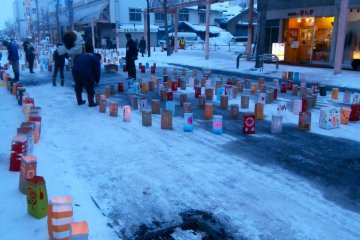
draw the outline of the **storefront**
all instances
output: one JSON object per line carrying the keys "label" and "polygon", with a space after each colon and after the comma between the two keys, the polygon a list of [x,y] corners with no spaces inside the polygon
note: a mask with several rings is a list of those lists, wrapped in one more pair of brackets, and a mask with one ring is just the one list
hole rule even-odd
{"label": "storefront", "polygon": [[360,8],[350,8],[349,13],[348,20],[347,33],[345,39],[344,57],[343,60],[344,65],[350,65],[353,59],[360,59]]}

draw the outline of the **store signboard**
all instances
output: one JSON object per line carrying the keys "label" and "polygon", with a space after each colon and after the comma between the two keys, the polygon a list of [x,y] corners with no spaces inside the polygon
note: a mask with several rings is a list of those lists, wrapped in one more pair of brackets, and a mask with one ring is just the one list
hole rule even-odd
{"label": "store signboard", "polygon": [[272,46],[272,54],[276,55],[279,59],[279,61],[284,61],[285,49],[285,43],[273,43]]}

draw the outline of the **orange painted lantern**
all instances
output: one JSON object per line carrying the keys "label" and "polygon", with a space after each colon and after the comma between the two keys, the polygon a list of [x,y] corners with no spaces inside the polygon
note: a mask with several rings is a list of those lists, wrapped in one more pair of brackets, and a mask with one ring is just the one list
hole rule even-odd
{"label": "orange painted lantern", "polygon": [[351,112],[351,110],[352,109],[343,107],[342,109],[341,107],[341,113],[340,120],[341,124],[346,125],[348,124]]}
{"label": "orange painted lantern", "polygon": [[207,120],[212,120],[213,116],[213,107],[212,103],[207,103],[205,104],[204,119]]}
{"label": "orange painted lantern", "polygon": [[11,148],[10,161],[9,171],[20,171],[21,160],[22,156],[25,156],[27,151],[27,137],[24,135],[16,135],[12,140]]}
{"label": "orange painted lantern", "polygon": [[160,114],[160,105],[159,100],[153,99],[151,102],[152,110],[152,114]]}
{"label": "orange painted lantern", "polygon": [[161,129],[168,130],[172,130],[172,111],[170,110],[164,110],[162,111],[161,120]]}
{"label": "orange painted lantern", "polygon": [[48,233],[51,240],[70,240],[71,232],[71,224],[73,220],[73,210],[72,201],[71,197],[65,196],[67,197],[54,197],[50,199],[48,206],[48,217],[47,221],[48,225]]}

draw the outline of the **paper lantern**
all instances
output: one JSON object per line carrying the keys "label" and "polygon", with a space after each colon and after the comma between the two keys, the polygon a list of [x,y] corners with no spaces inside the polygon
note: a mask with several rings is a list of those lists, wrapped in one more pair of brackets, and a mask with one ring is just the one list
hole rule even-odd
{"label": "paper lantern", "polygon": [[70,240],[88,240],[88,225],[86,221],[81,221],[83,222],[71,222],[71,235]]}
{"label": "paper lantern", "polygon": [[238,91],[239,92],[243,92],[244,88],[244,82],[240,81],[237,83]]}
{"label": "paper lantern", "polygon": [[354,51],[352,57],[354,59],[360,59],[360,51]]}
{"label": "paper lantern", "polygon": [[27,179],[32,179],[35,175],[36,177],[36,170],[37,158],[34,156],[22,156],[21,161],[20,171],[19,178],[19,190],[23,193],[25,194],[26,192],[26,187]]}
{"label": "paper lantern", "polygon": [[241,109],[245,109],[249,108],[249,106],[250,96],[246,95],[241,95]]}
{"label": "paper lantern", "polygon": [[163,88],[165,89],[160,89],[160,100],[162,101],[166,101],[167,99],[167,89]]}
{"label": "paper lantern", "polygon": [[293,88],[294,82],[290,80],[288,80],[287,83],[287,90],[291,91]]}
{"label": "paper lantern", "polygon": [[139,109],[141,112],[146,110],[147,103],[147,99],[145,97],[141,97],[143,98],[140,98],[139,103]]}
{"label": "paper lantern", "polygon": [[274,102],[274,97],[273,90],[268,90],[266,93],[266,97],[265,102],[266,104],[270,104]]}
{"label": "paper lantern", "polygon": [[105,93],[104,94],[106,98],[109,98],[110,96],[110,87],[106,87],[105,89]]}
{"label": "paper lantern", "polygon": [[48,214],[48,200],[47,195],[46,184],[44,178],[40,176],[35,176],[32,178],[27,180],[26,194],[27,200],[27,208],[28,214],[38,219],[45,218]]}
{"label": "paper lantern", "polygon": [[237,98],[238,92],[238,87],[237,86],[233,86],[232,91],[232,96],[233,98]]}
{"label": "paper lantern", "polygon": [[161,119],[161,129],[168,130],[172,130],[172,111],[167,110],[163,110],[162,112]]}
{"label": "paper lantern", "polygon": [[191,103],[189,102],[184,102],[183,105],[183,111],[184,115],[186,113],[192,113]]}
{"label": "paper lantern", "polygon": [[193,130],[193,113],[184,113],[184,122],[183,131],[188,132],[192,132]]}
{"label": "paper lantern", "polygon": [[255,132],[255,115],[253,114],[244,114],[243,117],[243,126],[242,130],[243,134],[254,134]]}
{"label": "paper lantern", "polygon": [[146,69],[144,65],[143,64],[140,68],[141,73],[144,73],[142,74],[146,73]]}
{"label": "paper lantern", "polygon": [[271,133],[282,133],[282,121],[283,117],[279,115],[273,115],[272,118],[271,129]]}
{"label": "paper lantern", "polygon": [[181,90],[186,90],[186,81],[182,79],[180,87],[181,87]]}
{"label": "paper lantern", "polygon": [[301,130],[306,131],[310,131],[311,127],[311,112],[300,112],[299,115],[298,128]]}
{"label": "paper lantern", "polygon": [[319,86],[320,96],[326,96],[326,86],[325,85],[321,85]]}
{"label": "paper lantern", "polygon": [[148,83],[146,82],[142,82],[141,85],[141,89],[142,93],[147,93],[148,91]]}
{"label": "paper lantern", "polygon": [[129,105],[125,105],[123,108],[123,121],[126,122],[130,122],[131,120],[131,109]]}
{"label": "paper lantern", "polygon": [[172,116],[175,116],[175,102],[173,101],[166,101],[166,110],[170,111],[172,112]]}
{"label": "paper lantern", "polygon": [[273,79],[272,83],[272,87],[276,89],[280,88],[279,87],[279,79]]}
{"label": "paper lantern", "polygon": [[15,135],[17,136],[13,137],[11,147],[10,162],[9,167],[9,171],[20,171],[21,159],[22,157],[26,155],[27,151],[27,136],[23,135]]}
{"label": "paper lantern", "polygon": [[110,102],[109,111],[109,115],[113,117],[118,117],[118,103],[114,102],[112,102],[111,104]]}
{"label": "paper lantern", "polygon": [[216,93],[217,97],[217,101],[220,101],[220,96],[224,94],[224,88],[223,87],[219,87],[218,89],[217,87],[217,92]]}
{"label": "paper lantern", "polygon": [[283,71],[282,74],[282,80],[287,80],[288,78],[288,73],[285,71]]}
{"label": "paper lantern", "polygon": [[302,110],[302,102],[304,102],[300,99],[295,99],[293,103],[293,114],[298,115]]}
{"label": "paper lantern", "polygon": [[306,88],[300,88],[301,97],[302,99],[307,98],[307,97],[309,94],[309,93]]}
{"label": "paper lantern", "polygon": [[181,93],[180,96],[180,106],[183,106],[183,103],[186,102],[187,102],[187,94],[185,93]]}
{"label": "paper lantern", "polygon": [[195,98],[199,98],[199,97],[201,94],[201,87],[200,86],[196,86],[195,89]]}
{"label": "paper lantern", "polygon": [[228,97],[227,95],[223,95],[221,96],[220,97],[220,108],[224,109],[228,109]]}
{"label": "paper lantern", "polygon": [[111,84],[113,85],[108,86],[110,87],[110,95],[114,95],[115,93],[115,85]]}
{"label": "paper lantern", "polygon": [[334,100],[338,100],[339,90],[339,88],[333,88],[332,90],[332,94],[331,98]]}
{"label": "paper lantern", "polygon": [[123,92],[124,90],[124,86],[122,82],[119,82],[118,85],[118,92]]}
{"label": "paper lantern", "polygon": [[177,87],[181,87],[183,80],[183,78],[182,77],[178,77],[177,83]]}
{"label": "paper lantern", "polygon": [[198,100],[198,104],[199,108],[203,109],[205,106],[205,96],[201,95],[202,96],[199,96]]}
{"label": "paper lantern", "polygon": [[319,83],[312,83],[312,93],[317,94],[319,91]]}
{"label": "paper lantern", "polygon": [[155,81],[151,80],[151,82],[150,80],[148,84],[149,86],[149,91],[152,91],[150,92],[154,91],[155,87]]}
{"label": "paper lantern", "polygon": [[344,93],[343,98],[343,103],[348,104],[350,104],[351,100],[352,94],[350,91],[346,90]]}
{"label": "paper lantern", "polygon": [[265,93],[259,93],[258,99],[257,103],[260,103],[265,105]]}
{"label": "paper lantern", "polygon": [[16,96],[14,95],[16,95],[17,87],[17,83],[14,83],[13,82],[11,91],[12,95]]}
{"label": "paper lantern", "polygon": [[131,105],[133,109],[134,110],[138,110],[139,103],[138,102],[138,97],[134,95],[132,95],[131,98]]}
{"label": "paper lantern", "polygon": [[328,108],[322,108],[320,111],[320,115],[319,124],[320,128],[328,129],[332,129],[340,127],[340,109],[335,107],[330,107]]}
{"label": "paper lantern", "polygon": [[152,112],[148,111],[142,111],[142,125],[145,126],[152,126]]}
{"label": "paper lantern", "polygon": [[309,109],[308,99],[305,98],[300,101],[302,101],[301,112],[307,112]]}
{"label": "paper lantern", "polygon": [[101,113],[105,113],[106,112],[107,100],[105,96],[103,95],[101,95],[100,98],[99,112]]}
{"label": "paper lantern", "polygon": [[173,101],[173,92],[171,91],[167,91],[167,96],[166,101]]}
{"label": "paper lantern", "polygon": [[239,105],[237,104],[231,104],[230,107],[230,115],[232,120],[238,120],[239,118]]}
{"label": "paper lantern", "polygon": [[213,117],[213,107],[212,103],[206,103],[205,106],[204,115],[204,119],[207,120],[211,120]]}
{"label": "paper lantern", "polygon": [[167,89],[171,89],[172,87],[172,81],[173,83],[172,78],[168,77],[167,79],[166,86]]}
{"label": "paper lantern", "polygon": [[21,127],[17,129],[17,134],[20,135],[25,135],[27,138],[27,155],[31,155],[33,151],[34,141],[34,127]]}
{"label": "paper lantern", "polygon": [[288,73],[288,80],[293,80],[293,76],[294,72],[290,71]]}
{"label": "paper lantern", "polygon": [[71,232],[71,224],[73,220],[73,210],[72,201],[71,197],[64,196],[66,197],[55,197],[51,198],[48,204],[48,217],[47,221],[48,225],[48,233],[51,240],[70,240]]}
{"label": "paper lantern", "polygon": [[213,100],[214,90],[213,88],[206,88],[205,90],[205,94],[206,100]]}
{"label": "paper lantern", "polygon": [[300,78],[300,73],[298,72],[294,72],[293,77],[294,82],[299,82]]}
{"label": "paper lantern", "polygon": [[252,83],[251,86],[251,93],[253,94],[257,93],[257,84],[256,83]]}
{"label": "paper lantern", "polygon": [[360,119],[360,104],[352,104],[351,107],[351,111],[349,120],[352,121],[359,121]]}
{"label": "paper lantern", "polygon": [[292,92],[292,96],[297,96],[298,94],[298,85],[293,85]]}
{"label": "paper lantern", "polygon": [[232,85],[230,85],[226,84],[224,89],[225,89],[224,95],[231,96],[233,95],[233,90]]}
{"label": "paper lantern", "polygon": [[155,74],[156,71],[156,67],[155,66],[151,66],[150,68],[151,74]]}
{"label": "paper lantern", "polygon": [[178,86],[178,82],[174,81],[174,83],[173,81],[171,87],[172,91],[177,91]]}
{"label": "paper lantern", "polygon": [[251,89],[251,80],[249,78],[245,78],[244,81],[244,89]]}
{"label": "paper lantern", "polygon": [[276,88],[274,89],[273,90],[274,100],[278,99],[277,98],[278,93],[278,89]]}
{"label": "paper lantern", "polygon": [[255,119],[258,120],[263,120],[264,118],[264,105],[260,103],[256,103],[255,106]]}
{"label": "paper lantern", "polygon": [[216,134],[222,134],[223,132],[223,125],[222,116],[220,115],[214,115],[213,118],[213,123],[212,132]]}
{"label": "paper lantern", "polygon": [[281,83],[281,88],[280,92],[282,93],[286,93],[287,91],[287,84],[285,83]]}
{"label": "paper lantern", "polygon": [[359,98],[360,98],[358,93],[355,93],[352,100],[352,104],[359,104]]}
{"label": "paper lantern", "polygon": [[18,105],[22,105],[23,97],[23,96],[26,91],[26,89],[24,88],[22,88],[18,90]]}
{"label": "paper lantern", "polygon": [[346,108],[345,107],[341,108],[341,110],[340,123],[344,125],[347,125],[349,121],[351,110],[350,108]]}
{"label": "paper lantern", "polygon": [[160,101],[156,99],[153,99],[151,102],[152,114],[160,114]]}

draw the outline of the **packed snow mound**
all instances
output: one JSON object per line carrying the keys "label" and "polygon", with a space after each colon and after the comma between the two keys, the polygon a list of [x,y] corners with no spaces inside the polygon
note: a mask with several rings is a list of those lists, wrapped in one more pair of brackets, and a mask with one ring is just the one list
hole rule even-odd
{"label": "packed snow mound", "polygon": [[219,32],[219,33],[217,37],[213,37],[209,39],[211,45],[212,44],[225,45],[229,43],[234,36],[230,33],[226,31],[223,31]]}

